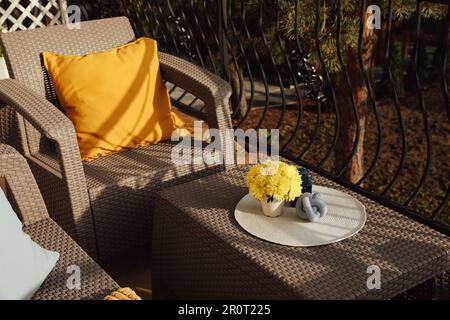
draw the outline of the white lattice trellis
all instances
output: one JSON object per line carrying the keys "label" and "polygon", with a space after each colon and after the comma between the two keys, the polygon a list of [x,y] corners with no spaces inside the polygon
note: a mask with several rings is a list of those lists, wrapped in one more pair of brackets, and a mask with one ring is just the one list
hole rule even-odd
{"label": "white lattice trellis", "polygon": [[31,29],[50,25],[61,24],[66,21],[66,11],[67,5],[65,0],[0,0],[0,27],[3,27],[7,31],[11,31]]}

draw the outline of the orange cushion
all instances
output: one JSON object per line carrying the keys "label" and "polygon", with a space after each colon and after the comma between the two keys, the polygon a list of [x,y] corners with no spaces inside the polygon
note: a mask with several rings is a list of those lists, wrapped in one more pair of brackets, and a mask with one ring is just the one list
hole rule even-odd
{"label": "orange cushion", "polygon": [[64,56],[48,52],[43,53],[44,64],[53,82],[60,103],[64,109],[66,114],[73,123],[76,131],[82,160],[88,161],[115,152],[148,144],[154,144],[170,138],[173,131],[179,126],[183,126],[183,122],[172,113],[169,95],[162,79],[157,53],[157,44],[155,40],[147,38],[140,38],[133,42],[107,51],[80,56]]}
{"label": "orange cushion", "polygon": [[176,117],[176,119],[175,123],[177,127],[177,132],[179,136],[194,135],[195,121],[201,121],[202,125],[202,129],[201,131],[202,135],[206,135],[205,134],[209,128],[207,124],[203,121],[176,108],[172,108],[173,112]]}

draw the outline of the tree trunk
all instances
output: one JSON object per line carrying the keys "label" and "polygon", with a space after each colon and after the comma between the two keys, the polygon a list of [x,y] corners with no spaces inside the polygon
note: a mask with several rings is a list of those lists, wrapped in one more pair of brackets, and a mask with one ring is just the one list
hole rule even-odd
{"label": "tree trunk", "polygon": [[349,64],[348,69],[349,77],[354,79],[352,83],[352,93],[355,98],[355,102],[359,117],[359,141],[353,156],[349,162],[357,137],[357,122],[351,100],[346,90],[341,90],[338,94],[338,98],[340,117],[340,123],[341,127],[339,132],[335,156],[335,169],[340,170],[345,166],[342,177],[350,182],[355,183],[362,177],[364,170],[363,154],[364,148],[365,122],[366,114],[365,109],[365,104],[367,97],[367,90],[363,82],[361,83],[360,79],[356,79],[360,77],[355,70],[351,71],[355,64]]}
{"label": "tree trunk", "polygon": [[[347,51],[346,60],[347,70],[352,88],[352,93],[354,97],[357,111],[358,111],[360,132],[359,133],[359,142],[352,158],[351,156],[352,151],[357,139],[357,123],[350,96],[347,89],[344,81],[341,81],[342,90],[339,90],[337,95],[339,107],[340,123],[341,127],[339,132],[335,155],[335,169],[340,170],[345,166],[342,177],[350,182],[355,183],[363,176],[364,170],[364,163],[363,159],[365,127],[367,108],[368,91],[360,67],[356,49]],[[362,57],[365,70],[369,72],[371,66],[375,44],[375,39],[373,30],[365,27],[363,33],[363,44]]]}
{"label": "tree trunk", "polygon": [[[236,68],[235,64],[231,62],[228,66],[228,71],[230,79],[230,83],[232,88],[233,93],[231,99],[233,111],[238,110],[237,117],[238,119],[242,118],[245,114],[247,110],[247,104],[244,84],[241,85],[239,74],[240,71]],[[243,91],[241,96],[241,90]],[[239,99],[240,94],[241,98]]]}
{"label": "tree trunk", "polygon": [[409,28],[405,28],[404,34],[402,36],[402,56],[405,61],[408,58],[409,52],[408,53],[410,42],[410,30]]}

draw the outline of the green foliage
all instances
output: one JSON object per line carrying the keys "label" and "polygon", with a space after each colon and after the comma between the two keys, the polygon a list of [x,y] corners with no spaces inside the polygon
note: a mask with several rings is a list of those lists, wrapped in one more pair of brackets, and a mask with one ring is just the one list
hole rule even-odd
{"label": "green foliage", "polygon": [[[358,12],[359,0],[343,0],[343,5],[340,13],[337,1],[323,1],[320,10],[319,38],[320,47],[324,57],[325,65],[331,74],[340,71],[340,65],[337,54],[337,48],[336,37],[338,25],[337,22],[339,13],[342,16],[341,23],[341,51],[344,55],[348,50],[356,50],[358,41],[359,17],[354,13]],[[298,15],[298,24],[299,22],[298,32],[303,44],[306,45],[308,51],[313,52],[312,59],[312,63],[319,67],[321,65],[317,50],[313,50],[317,45],[314,40],[317,33],[315,0],[307,0],[299,2]],[[286,4],[283,6],[282,25],[287,38],[291,39],[295,39],[295,6],[289,1],[282,1]]]}
{"label": "green foliage", "polygon": [[[346,54],[351,50],[353,51],[357,50],[359,31],[359,12],[360,0],[342,0],[342,9],[339,13],[338,1],[328,0],[322,0],[320,8],[320,29],[319,33],[320,47],[324,57],[325,65],[332,74],[340,71],[341,67],[338,59],[336,42],[337,26],[337,22],[339,14],[341,15],[341,51],[345,58]],[[316,32],[316,1],[312,0],[305,0],[299,2],[298,14],[299,18],[299,25],[298,32],[303,44],[305,44],[308,50],[313,53],[312,58],[312,62],[319,68],[321,64],[317,53],[315,40]],[[393,18],[394,22],[400,23],[409,21],[414,18],[416,11],[416,0],[393,0]],[[283,30],[287,38],[292,39],[295,37],[295,6],[292,1],[283,0],[279,2],[283,9],[282,22]],[[423,18],[440,20],[445,18],[447,10],[447,5],[435,4],[424,2],[421,7],[421,13]],[[387,13],[387,1],[383,1],[383,5],[382,12]]]}
{"label": "green foliage", "polygon": [[[402,22],[407,21],[415,17],[416,9],[416,0],[393,0],[393,20],[398,22]],[[430,2],[423,2],[421,9],[421,14],[423,18],[441,20],[445,18],[447,10],[447,5],[428,3]],[[383,12],[388,13],[388,2],[384,0],[384,8]]]}
{"label": "green foliage", "polygon": [[395,89],[399,97],[404,97],[404,72],[403,68],[402,47],[402,42],[395,42],[391,49],[391,70]]}

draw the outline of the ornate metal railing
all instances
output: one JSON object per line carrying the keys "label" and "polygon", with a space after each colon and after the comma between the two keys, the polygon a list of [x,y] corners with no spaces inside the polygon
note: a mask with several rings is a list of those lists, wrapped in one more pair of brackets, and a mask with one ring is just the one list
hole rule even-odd
{"label": "ornate metal railing", "polygon": [[[164,0],[99,0],[95,1],[70,1],[82,6],[86,19],[123,15],[128,16],[138,36],[146,35],[157,39],[161,50],[180,55],[228,79],[233,88],[232,113],[235,126],[245,128],[280,128],[283,155],[374,199],[446,232],[450,230],[449,180],[450,172],[449,159],[450,105],[448,93],[448,47],[450,12],[446,1],[425,1],[405,0],[399,5],[399,1],[335,0],[190,0],[186,1]],[[204,116],[202,104],[185,92],[173,87],[171,92],[177,106],[200,117]]]}

